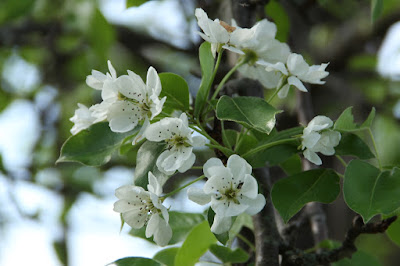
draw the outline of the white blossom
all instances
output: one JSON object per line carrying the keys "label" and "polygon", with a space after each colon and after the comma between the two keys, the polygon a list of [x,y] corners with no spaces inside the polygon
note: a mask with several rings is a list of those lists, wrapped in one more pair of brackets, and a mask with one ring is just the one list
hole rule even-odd
{"label": "white blossom", "polygon": [[92,70],[92,74],[88,76],[87,75],[86,81],[87,85],[97,90],[102,90],[103,88],[104,82],[108,80],[115,80],[117,77],[116,71],[112,65],[110,60],[108,60],[108,63],[109,73],[104,74],[96,70]]}
{"label": "white blossom", "polygon": [[109,122],[111,130],[115,132],[126,132],[135,128],[139,122],[143,121],[143,125],[136,139],[141,138],[150,122],[154,117],[161,113],[166,97],[159,99],[161,91],[161,83],[158,75],[154,67],[149,67],[147,74],[146,85],[139,76],[131,71],[127,71],[129,75],[123,75],[112,81],[105,81],[102,93],[103,102],[97,107],[96,112],[97,116],[102,118],[105,116]]}
{"label": "white blossom", "polygon": [[160,197],[162,192],[162,188],[157,179],[150,171],[148,174],[149,183],[147,187],[148,191],[145,190],[141,187],[130,185],[123,186],[117,189],[115,195],[119,200],[114,203],[114,211],[121,213],[125,222],[133,228],[138,229],[142,228],[146,223],[147,225],[145,233],[147,238],[154,236],[153,238],[156,243],[161,246],[167,245],[172,236],[172,230],[168,223],[169,221],[169,216],[167,208],[163,206]]}
{"label": "white blossom", "polygon": [[71,129],[70,132],[74,135],[81,131],[82,130],[86,129],[92,125],[94,122],[95,124],[96,117],[94,117],[90,109],[88,108],[84,105],[80,103],[77,104],[79,108],[75,110],[74,116],[69,119],[74,123],[74,125]]}
{"label": "white blossom", "polygon": [[327,63],[319,65],[315,65],[309,66],[302,56],[298,54],[292,53],[287,58],[286,66],[282,63],[271,64],[269,63],[265,64],[267,71],[271,71],[274,73],[279,70],[287,79],[287,83],[282,87],[278,93],[279,98],[284,98],[287,96],[289,89],[291,85],[304,92],[308,92],[306,88],[302,82],[305,82],[313,84],[323,84],[326,82],[321,80],[330,74],[325,70],[328,65]]}
{"label": "white blossom", "polygon": [[209,19],[205,11],[198,7],[195,11],[195,15],[198,21],[198,26],[202,29],[204,33],[198,32],[201,37],[208,42],[211,43],[211,47],[212,53],[214,57],[219,46],[225,44],[229,41],[230,37],[230,33],[226,27],[227,24],[223,22],[218,19],[213,20]]}
{"label": "white blossom", "polygon": [[302,142],[303,156],[311,162],[317,165],[323,164],[320,158],[317,154],[317,151],[325,155],[333,155],[335,152],[334,147],[338,145],[342,135],[338,132],[330,129],[333,125],[333,121],[329,118],[325,116],[317,116],[311,120],[308,125],[303,131]]}
{"label": "white blossom", "polygon": [[188,170],[195,163],[195,155],[193,152],[193,147],[199,147],[205,145],[205,139],[200,136],[192,136],[193,131],[189,128],[186,114],[182,113],[179,118],[164,118],[158,122],[149,125],[145,133],[145,137],[150,141],[159,142],[163,141],[166,142],[167,146],[166,150],[161,153],[158,158],[156,164],[160,171],[168,175],[174,174],[176,170],[182,173]]}
{"label": "white blossom", "polygon": [[210,231],[219,234],[228,231],[231,226],[231,221],[233,216],[237,216],[244,212],[252,216],[262,210],[266,202],[265,198],[262,194],[258,194],[258,187],[256,179],[251,174],[252,168],[244,159],[237,155],[233,155],[228,158],[227,166],[224,166],[221,160],[216,158],[212,158],[207,161],[203,168],[204,174],[208,179],[203,188],[204,189],[193,188],[189,188],[188,193],[189,199],[201,205],[211,202],[211,207],[215,213],[214,221]]}

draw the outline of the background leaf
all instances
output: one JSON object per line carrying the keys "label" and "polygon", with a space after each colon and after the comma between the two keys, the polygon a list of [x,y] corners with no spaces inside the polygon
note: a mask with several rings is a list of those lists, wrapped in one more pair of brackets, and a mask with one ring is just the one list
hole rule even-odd
{"label": "background leaf", "polygon": [[211,44],[207,42],[203,42],[200,46],[199,51],[199,57],[201,69],[202,77],[201,83],[195,99],[195,106],[194,113],[195,117],[199,117],[206,101],[208,97],[210,87],[211,87],[212,78],[214,67],[214,58],[211,51]]}
{"label": "background leaf", "polygon": [[108,265],[123,266],[161,266],[161,264],[156,261],[152,259],[139,257],[127,257],[118,260]]}
{"label": "background leaf", "polygon": [[339,144],[335,149],[335,154],[338,155],[350,155],[355,156],[361,159],[370,159],[375,157],[368,146],[361,138],[354,134],[348,133],[342,133],[341,135],[341,139]]}
{"label": "background leaf", "polygon": [[231,250],[230,248],[223,246],[215,244],[214,244],[210,246],[210,251],[223,262],[226,263],[244,263],[249,259],[249,255],[242,249],[238,248],[234,250]]}
{"label": "background leaf", "polygon": [[211,231],[207,221],[205,221],[195,227],[194,227],[181,247],[178,252],[175,259],[175,265],[181,265],[190,266],[195,264],[199,259],[209,248],[213,244],[217,242],[217,240]]}
{"label": "background leaf", "polygon": [[365,223],[369,221],[374,216],[378,214],[389,214],[391,213],[400,207],[400,169],[396,167],[392,169],[394,170],[381,172],[380,170],[366,162],[359,160],[352,160],[348,166],[345,173],[343,188],[344,198],[348,206],[354,211],[360,214],[363,218]]}
{"label": "background leaf", "polygon": [[239,123],[245,126],[252,128],[261,132],[269,134],[275,126],[276,119],[275,116],[277,113],[281,112],[270,105],[264,100],[260,98],[256,97],[237,97],[233,98],[226,96],[222,96],[219,100],[217,104],[217,108],[216,113],[218,119],[223,120],[234,121]]}
{"label": "background leaf", "polygon": [[171,248],[167,248],[160,251],[154,255],[153,259],[156,260],[164,265],[169,266],[174,266],[175,264],[175,258],[177,253],[179,249],[179,247],[175,247]]}
{"label": "background leaf", "polygon": [[167,96],[164,106],[179,110],[185,111],[189,110],[189,90],[188,86],[186,82],[183,78],[178,75],[171,73],[160,73],[159,76],[161,81],[162,87],[160,98]]}
{"label": "background leaf", "polygon": [[93,125],[87,129],[80,132],[72,136],[66,140],[61,149],[61,153],[57,163],[62,162],[78,162],[86,165],[95,166],[103,165],[109,161],[114,151],[120,147],[125,138],[134,134],[139,130],[136,128],[131,131],[124,133],[120,133],[112,132],[107,121],[102,123],[98,123]]}
{"label": "background leaf", "polygon": [[148,179],[148,172],[151,171],[153,172],[156,167],[156,162],[158,157],[163,151],[166,145],[158,142],[146,141],[139,149],[137,155],[137,164],[135,170],[135,174],[134,183],[136,186],[140,186],[147,189]]}
{"label": "background leaf", "polygon": [[336,199],[340,192],[339,177],[333,170],[327,169],[316,169],[314,170],[306,171],[280,180],[275,183],[272,189],[271,194],[273,204],[280,214],[285,223],[299,211],[304,206],[309,202],[313,202],[315,201],[325,203],[330,203]]}
{"label": "background leaf", "polygon": [[383,9],[383,0],[371,0],[371,18],[372,22],[375,22],[379,17],[382,13]]}
{"label": "background leaf", "polygon": [[347,107],[349,108],[345,109],[336,121],[334,125],[334,129],[339,131],[348,132],[353,132],[363,130],[369,128],[372,124],[373,120],[375,116],[375,108],[372,108],[372,109],[368,117],[361,126],[357,125],[354,121],[354,117],[352,113],[352,108],[354,107]]}
{"label": "background leaf", "polygon": [[147,2],[149,0],[126,0],[126,6],[127,8],[132,7],[137,7]]}

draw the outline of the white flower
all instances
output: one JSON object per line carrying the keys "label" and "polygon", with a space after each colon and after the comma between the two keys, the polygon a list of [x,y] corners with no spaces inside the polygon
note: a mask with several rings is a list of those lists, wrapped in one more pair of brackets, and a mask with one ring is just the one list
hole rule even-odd
{"label": "white flower", "polygon": [[317,116],[311,120],[308,125],[303,131],[302,142],[303,156],[311,162],[317,165],[321,165],[322,163],[321,158],[315,153],[320,152],[325,155],[333,155],[335,152],[334,147],[338,145],[342,135],[338,132],[330,129],[333,125],[333,121],[329,118],[325,116]]}
{"label": "white flower", "polygon": [[74,123],[74,125],[71,129],[70,132],[74,135],[81,131],[82,130],[86,129],[95,123],[96,117],[94,117],[91,111],[85,105],[78,103],[79,108],[75,110],[74,116],[69,119]]}
{"label": "white flower", "polygon": [[104,82],[108,80],[114,80],[118,77],[117,76],[116,72],[110,61],[109,59],[108,62],[109,73],[104,74],[96,70],[92,70],[92,75],[87,76],[86,81],[87,85],[97,90],[102,90]]}
{"label": "white flower", "polygon": [[218,19],[213,20],[209,19],[205,11],[198,7],[195,11],[195,15],[197,18],[199,27],[203,30],[204,33],[198,32],[198,33],[203,39],[211,44],[211,48],[213,56],[215,57],[217,49],[220,44],[225,44],[229,41],[230,33],[227,29],[227,25],[223,22]]}
{"label": "white flower", "polygon": [[300,91],[307,92],[306,88],[301,81],[313,84],[323,84],[326,82],[321,80],[330,74],[325,69],[329,65],[325,63],[325,64],[309,66],[301,55],[293,53],[288,56],[286,66],[281,63],[271,64],[265,64],[267,71],[280,71],[283,75],[287,76],[287,83],[282,87],[278,93],[279,98],[284,98],[287,96],[290,86],[290,85],[294,86],[300,90]]}
{"label": "white flower", "polygon": [[394,81],[400,81],[400,22],[396,22],[389,28],[381,45],[378,52],[378,56],[377,69],[378,73],[382,76],[390,79]]}
{"label": "white flower", "polygon": [[168,223],[169,219],[169,215],[166,207],[162,205],[161,201],[159,197],[162,193],[162,189],[156,177],[149,171],[148,176],[149,182],[148,187],[148,191],[146,191],[141,187],[130,185],[123,186],[117,189],[115,195],[119,200],[114,203],[114,211],[121,213],[125,222],[133,228],[138,229],[147,224],[146,231],[145,233],[147,238],[154,236],[154,240],[158,245],[163,246],[167,245],[172,236],[172,230]]}
{"label": "white flower", "polygon": [[214,158],[209,159],[205,164],[203,168],[204,173],[208,180],[202,189],[194,188],[189,188],[188,193],[189,199],[201,205],[211,202],[211,207],[215,213],[214,221],[210,231],[219,234],[228,231],[231,225],[231,217],[239,215],[244,212],[252,216],[262,210],[266,202],[265,198],[262,194],[258,194],[258,187],[256,179],[251,174],[252,168],[244,159],[237,155],[231,155],[228,160],[226,168],[220,159]]}
{"label": "white flower", "polygon": [[[166,97],[159,99],[159,96],[161,92],[161,83],[158,75],[156,71],[153,67],[148,68],[146,84],[143,81],[139,76],[131,71],[127,71],[129,75],[124,75],[119,77],[113,81],[105,81],[102,93],[103,102],[101,107],[99,106],[98,110],[99,116],[105,113],[111,129],[113,132],[126,132],[135,128],[139,122],[144,121],[141,130],[138,135],[138,137],[142,137],[151,120],[156,116],[161,113]],[[105,112],[104,109],[108,110]]]}
{"label": "white flower", "polygon": [[188,126],[188,120],[186,114],[183,112],[179,118],[165,118],[153,124],[149,125],[145,133],[145,136],[148,140],[156,142],[165,141],[167,145],[167,149],[161,153],[157,160],[156,164],[159,170],[167,175],[171,175],[177,170],[182,173],[188,170],[195,163],[195,156],[192,151],[194,147],[199,147],[205,145],[205,138],[198,136],[191,137],[193,132]]}

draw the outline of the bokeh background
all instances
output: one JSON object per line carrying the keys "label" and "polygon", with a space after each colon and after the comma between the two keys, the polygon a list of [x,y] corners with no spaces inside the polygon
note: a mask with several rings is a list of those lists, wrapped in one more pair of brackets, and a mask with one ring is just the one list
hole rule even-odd
{"label": "bokeh background", "polygon": [[[194,96],[199,84],[198,46],[201,42],[193,10],[199,6],[206,10],[211,18],[224,17],[229,1],[162,0],[157,1],[93,0],[1,0],[0,5],[0,265],[104,265],[126,256],[151,256],[160,249],[145,240],[128,235],[129,227],[120,231],[120,216],[111,210],[116,199],[113,194],[117,187],[132,182],[135,158],[134,152],[114,156],[109,163],[99,168],[94,168],[72,163],[55,164],[62,144],[70,135],[72,124],[69,120],[80,102],[89,106],[101,100],[99,93],[86,85],[85,80],[92,69],[107,72],[107,59],[111,60],[119,76],[129,69],[144,77],[149,66],[154,66],[159,72],[172,72],[185,77]],[[237,7],[255,1],[260,8],[257,12],[259,18],[266,17],[278,24],[278,40],[288,42],[294,52],[302,53],[309,62],[317,64],[329,62],[328,70],[330,74],[325,85],[311,87],[309,99],[313,113],[327,115],[334,119],[348,106],[353,106],[356,120],[362,121],[374,105],[378,114],[374,123],[374,131],[383,165],[400,164],[400,23],[400,2],[396,0],[385,0],[379,16],[372,22],[371,0],[303,0],[233,1]],[[380,265],[398,265],[400,249],[386,235],[360,236],[356,245],[365,252],[374,256]],[[341,241],[354,215],[339,198],[335,203],[326,208],[331,238]],[[278,119],[278,127],[283,128],[297,124],[296,95],[292,92],[285,102],[275,102],[286,110]],[[202,212],[202,208],[185,201],[183,193],[174,198],[173,209]],[[333,160],[326,158],[327,164],[341,169]],[[140,6],[127,8],[127,4],[133,4],[146,1]]]}

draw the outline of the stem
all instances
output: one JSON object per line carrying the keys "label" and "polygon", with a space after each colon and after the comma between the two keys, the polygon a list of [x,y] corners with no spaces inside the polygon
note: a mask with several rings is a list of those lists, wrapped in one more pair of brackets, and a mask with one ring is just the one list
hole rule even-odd
{"label": "stem", "polygon": [[380,160],[378,151],[374,137],[370,128],[368,128],[368,132],[374,147],[376,157],[379,167],[380,170],[382,170],[382,168]]}
{"label": "stem", "polygon": [[343,159],[341,156],[337,155],[335,155],[337,159],[341,162],[344,167],[347,168],[347,164]]}
{"label": "stem", "polygon": [[224,147],[218,144],[218,145],[211,144],[207,144],[205,145],[211,148],[220,150],[222,152],[228,157],[234,153],[231,149]]}
{"label": "stem", "polygon": [[238,139],[235,145],[234,151],[235,153],[242,142],[244,138],[244,135],[248,133],[247,132],[245,128],[243,126],[242,129],[239,135],[238,134]]}
{"label": "stem", "polygon": [[273,94],[274,95],[271,95],[267,102],[270,103],[275,97],[283,87],[286,84],[287,78],[288,77],[284,78],[283,78],[280,82],[277,88]]}
{"label": "stem", "polygon": [[177,193],[183,189],[189,186],[194,183],[199,181],[205,178],[205,176],[203,175],[190,182],[181,187],[178,188],[168,193],[162,197],[161,196],[161,201],[163,201],[167,198]]}
{"label": "stem", "polygon": [[199,170],[203,169],[203,166],[193,166],[190,168],[196,170],[197,169],[201,169]]}
{"label": "stem", "polygon": [[241,60],[227,73],[219,84],[211,99],[211,100],[215,99],[218,95],[223,86],[230,77],[238,68],[244,64],[245,64],[246,60]]}
{"label": "stem", "polygon": [[237,233],[237,237],[240,239],[252,249],[252,251],[254,251],[255,253],[256,249],[256,248],[254,244],[252,243],[245,237],[239,233],[238,235]]}
{"label": "stem", "polygon": [[242,157],[245,157],[253,154],[265,149],[267,149],[274,146],[278,145],[292,142],[297,140],[297,138],[292,138],[294,139],[288,139],[280,140],[273,142],[268,143],[257,147],[249,151],[242,155]]}

